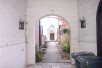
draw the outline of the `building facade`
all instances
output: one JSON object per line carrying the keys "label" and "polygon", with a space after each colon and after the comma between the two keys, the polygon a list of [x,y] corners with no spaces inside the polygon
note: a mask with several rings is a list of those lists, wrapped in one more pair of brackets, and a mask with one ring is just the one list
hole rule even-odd
{"label": "building facade", "polygon": [[[70,28],[70,45],[71,53],[75,52],[84,51],[89,51],[95,53],[96,56],[97,54],[97,42],[98,44],[97,37],[97,27],[96,23],[98,23],[97,20],[97,13],[99,2],[102,3],[102,0],[8,0],[10,1],[5,0],[1,0],[0,3],[0,60],[1,60],[0,64],[0,68],[23,68],[27,65],[31,65],[36,63],[35,60],[35,40],[35,24],[39,22],[40,19],[47,16],[52,15],[58,16],[64,19],[68,24]],[[24,30],[20,30],[19,27],[19,22],[20,20],[24,21],[25,28]],[[80,19],[81,21],[84,17],[85,21],[86,27],[82,28],[81,27]],[[71,63],[74,63],[74,61],[71,57]],[[101,14],[101,11],[100,12]]]}
{"label": "building facade", "polygon": [[57,35],[57,28],[56,30],[52,24],[49,29],[47,31],[47,41],[57,41],[58,36]]}

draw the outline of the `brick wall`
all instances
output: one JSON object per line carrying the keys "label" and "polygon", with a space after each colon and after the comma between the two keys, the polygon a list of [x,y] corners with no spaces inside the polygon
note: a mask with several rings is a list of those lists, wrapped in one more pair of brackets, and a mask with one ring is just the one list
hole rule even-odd
{"label": "brick wall", "polygon": [[63,19],[59,18],[59,21],[63,22],[62,23],[62,27],[60,24],[61,27],[59,28],[69,28],[68,25]]}
{"label": "brick wall", "polygon": [[25,0],[0,0],[0,68],[24,68],[26,64],[26,51],[25,36],[25,30],[19,30],[19,21],[21,18],[24,22],[25,20]]}
{"label": "brick wall", "polygon": [[79,5],[79,20],[80,20],[84,17],[86,21],[86,28],[81,28],[81,25],[79,21],[79,41],[80,51],[89,51],[94,52],[97,56],[97,48],[96,33],[96,18],[97,8],[100,0],[78,0],[78,5],[79,3],[78,7]]}

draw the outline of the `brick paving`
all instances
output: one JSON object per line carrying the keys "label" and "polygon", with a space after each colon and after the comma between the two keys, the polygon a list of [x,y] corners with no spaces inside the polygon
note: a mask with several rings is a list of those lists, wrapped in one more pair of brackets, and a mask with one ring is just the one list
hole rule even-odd
{"label": "brick paving", "polygon": [[70,60],[65,60],[61,59],[61,57],[58,51],[58,49],[56,43],[58,42],[49,42],[48,45],[48,49],[47,47],[46,53],[43,58],[44,58],[42,62],[47,63],[51,63],[64,62],[70,62]]}
{"label": "brick paving", "polygon": [[44,60],[41,62],[48,63],[53,63],[56,62],[54,63],[59,62],[61,61],[60,53],[59,55],[58,49],[56,43],[57,42],[49,42],[48,45],[48,49],[47,47],[46,54],[44,56]]}

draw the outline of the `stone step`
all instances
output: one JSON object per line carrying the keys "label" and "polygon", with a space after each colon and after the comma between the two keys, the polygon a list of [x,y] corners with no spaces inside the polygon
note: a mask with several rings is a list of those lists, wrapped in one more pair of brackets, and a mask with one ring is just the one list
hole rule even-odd
{"label": "stone step", "polygon": [[27,67],[28,68],[75,68],[75,65],[73,65],[70,63],[35,63],[37,64]]}

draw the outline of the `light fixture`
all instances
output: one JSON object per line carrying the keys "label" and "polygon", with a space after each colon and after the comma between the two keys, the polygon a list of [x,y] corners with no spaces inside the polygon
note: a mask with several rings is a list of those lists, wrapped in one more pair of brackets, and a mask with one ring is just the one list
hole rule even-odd
{"label": "light fixture", "polygon": [[19,23],[19,29],[24,30],[24,20],[23,22],[20,18]]}
{"label": "light fixture", "polygon": [[81,26],[81,28],[85,28],[86,26],[86,22],[84,17],[80,20]]}

